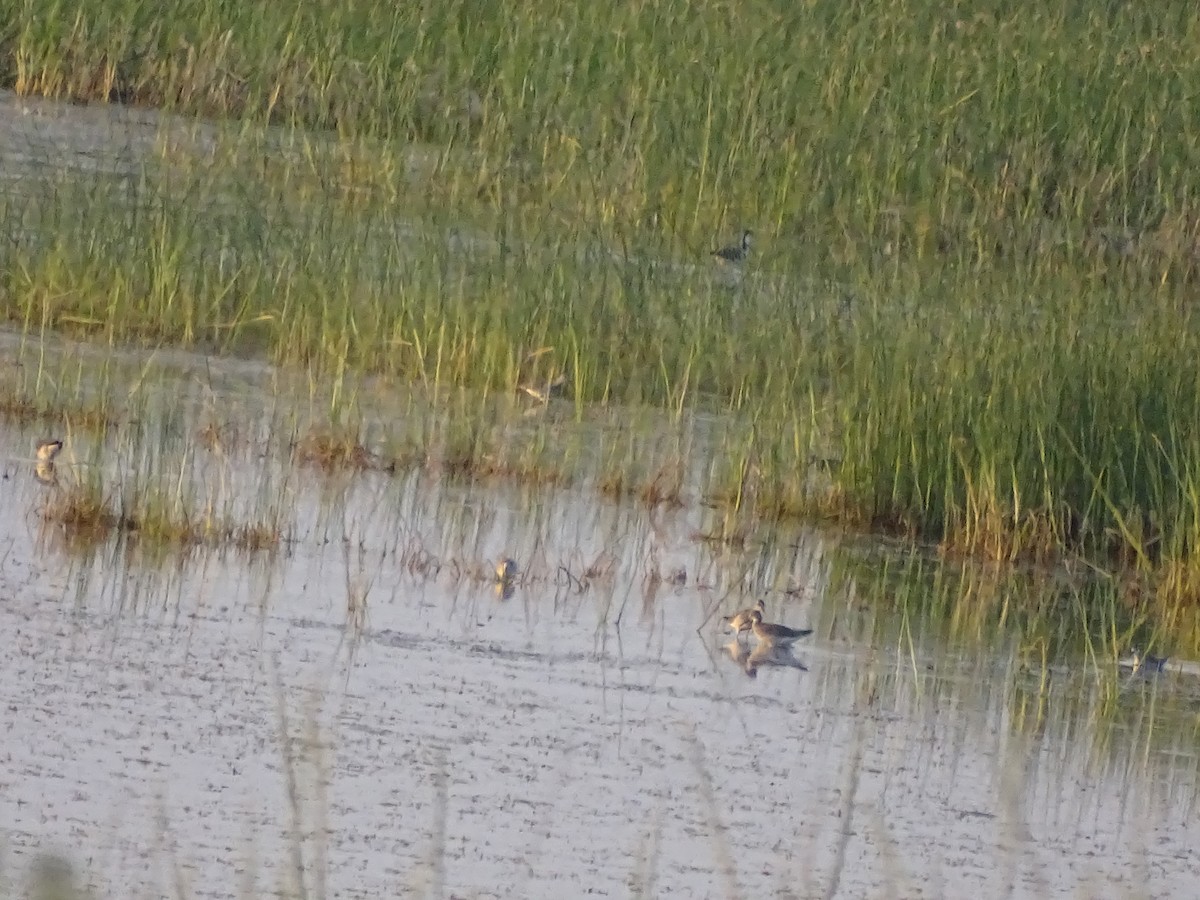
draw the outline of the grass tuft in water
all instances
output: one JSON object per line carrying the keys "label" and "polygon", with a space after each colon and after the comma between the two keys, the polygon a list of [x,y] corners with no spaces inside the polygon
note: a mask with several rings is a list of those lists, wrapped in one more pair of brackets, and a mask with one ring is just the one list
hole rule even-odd
{"label": "grass tuft in water", "polygon": [[296,443],[295,458],[299,463],[319,468],[327,472],[346,469],[355,470],[388,470],[392,465],[364,447],[355,434],[313,429]]}

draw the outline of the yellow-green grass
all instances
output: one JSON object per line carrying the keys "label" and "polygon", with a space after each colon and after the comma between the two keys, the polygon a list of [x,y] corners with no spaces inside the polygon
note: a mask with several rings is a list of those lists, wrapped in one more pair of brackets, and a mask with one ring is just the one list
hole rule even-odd
{"label": "yellow-green grass", "polygon": [[301,126],[393,147],[417,140],[440,148],[439,166],[456,196],[507,208],[548,203],[589,223],[661,233],[665,240],[709,241],[715,229],[751,219],[794,241],[803,235],[853,257],[883,241],[918,255],[952,254],[985,260],[1057,241],[1066,233],[1053,222],[1104,227],[1095,234],[1123,247],[1122,229],[1158,225],[1156,246],[1167,254],[1194,235],[1195,148],[1189,87],[1200,75],[1199,37],[1190,4],[1177,0],[1156,7],[1008,9],[989,0],[792,3],[780,0],[637,3],[608,8],[573,0],[401,7],[377,0],[336,3],[244,3],[57,0],[43,5],[7,0],[0,7],[7,29],[0,44],[0,79],[22,92],[84,101],[120,100],[204,115]]}
{"label": "yellow-green grass", "polygon": [[[728,432],[709,466],[712,496],[765,516],[821,514],[938,541],[946,550],[1009,559],[1076,553],[1162,573],[1163,590],[1194,600],[1200,507],[1197,479],[1200,351],[1193,314],[1198,158],[1189,91],[1200,57],[1191,8],[1178,2],[1156,10],[1002,11],[994,3],[632,4],[614,10],[572,2],[407,9],[380,3],[297,5],[180,3],[114,2],[0,5],[14,26],[0,42],[0,75],[20,91],[82,100],[119,99],[233,120],[208,143],[166,142],[129,176],[32,179],[0,205],[0,226],[22,238],[4,245],[3,307],[29,331],[58,328],[106,340],[178,343],[227,353],[260,353],[325,379],[378,372],[440,391],[459,385],[514,392],[532,348],[553,348],[578,419],[592,402],[729,413]],[[742,278],[713,275],[705,251],[745,223],[764,236]],[[814,478],[813,459],[835,461]]]}

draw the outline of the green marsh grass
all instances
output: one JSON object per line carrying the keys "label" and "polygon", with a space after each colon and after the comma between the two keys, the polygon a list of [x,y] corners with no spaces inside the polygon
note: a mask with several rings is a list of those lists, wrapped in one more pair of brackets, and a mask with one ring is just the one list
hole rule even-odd
{"label": "green marsh grass", "polygon": [[[945,551],[1014,562],[1079,554],[1099,564],[1159,573],[1151,589],[1168,608],[1200,598],[1198,334],[1190,303],[1197,265],[1196,142],[1187,92],[1200,64],[1188,8],[1002,12],[990,4],[760,4],[736,14],[722,3],[598,7],[565,1],[485,11],[455,3],[418,11],[368,1],[321,9],[181,4],[170,17],[141,0],[3,6],[14,26],[0,44],[0,75],[20,92],[87,101],[116,99],[210,118],[163,134],[153,151],[113,175],[41,174],[0,204],[5,309],[29,333],[51,328],[105,341],[184,344],[213,352],[261,355],[336,383],[355,373],[380,374],[442,396],[454,388],[512,393],[528,375],[529,354],[551,347],[578,422],[595,403],[727,414],[729,431],[711,468],[711,496],[765,518],[816,515],[937,543]],[[532,476],[509,456],[492,457],[469,435],[444,440],[446,469]],[[711,272],[706,249],[744,224],[764,235],[743,275]],[[815,475],[813,459],[837,461]]]}
{"label": "green marsh grass", "polygon": [[1103,245],[1124,252],[1127,233],[1155,232],[1157,249],[1185,243],[1195,218],[1185,206],[1195,148],[1184,87],[1197,75],[1189,5],[1175,0],[1151,16],[1140,10],[1039,10],[1010,16],[983,0],[945,5],[889,2],[859,8],[827,0],[803,6],[766,0],[738,12],[718,2],[641,4],[606,10],[572,0],[481,9],[459,2],[406,10],[375,0],[310,7],[253,2],[226,9],[196,0],[174,4],[169,15],[145,0],[61,1],[37,6],[9,1],[0,8],[12,25],[0,48],[4,80],[20,93],[84,101],[118,100],[205,116],[293,126],[387,146],[418,141],[435,149],[440,188],[452,202],[515,209],[534,206],[585,228],[625,228],[705,246],[749,216],[794,240],[807,233],[848,259],[890,248],[894,254],[925,256],[951,252],[982,260],[1071,243],[1068,224],[1099,224]]}

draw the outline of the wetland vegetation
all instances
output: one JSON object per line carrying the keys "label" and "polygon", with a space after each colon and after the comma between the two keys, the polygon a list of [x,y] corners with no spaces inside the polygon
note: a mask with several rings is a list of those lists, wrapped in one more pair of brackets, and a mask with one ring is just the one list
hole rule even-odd
{"label": "wetland vegetation", "polygon": [[[742,893],[891,894],[1121,895],[1187,893],[1199,774],[1194,676],[1141,677],[1115,663],[1125,649],[1200,655],[1200,346],[1196,316],[1200,175],[1193,97],[1200,61],[1191,5],[1010,11],[995,2],[716,2],[317,3],[0,0],[0,413],[8,455],[41,481],[14,478],[0,523],[2,668],[10,712],[0,897],[28,871],[31,896],[347,896],[616,893]],[[764,598],[773,620],[816,631],[794,666],[756,668],[710,639],[721,614]],[[756,237],[745,262],[724,266],[709,254],[750,229]],[[35,441],[62,437],[63,452],[35,462]]]}
{"label": "wetland vegetation", "polygon": [[[143,0],[1,4],[0,79],[22,96],[152,108],[174,113],[149,141],[130,131],[128,154],[111,166],[72,168],[30,152],[22,176],[0,199],[3,309],[23,333],[261,357],[320,382],[323,411],[293,445],[297,462],[374,471],[411,467],[561,486],[592,464],[601,494],[679,503],[683,447],[649,460],[616,441],[596,451],[563,438],[563,418],[582,424],[602,405],[723,417],[697,498],[727,511],[716,538],[736,541],[750,520],[811,517],[933,542],[945,552],[1032,563],[1075,558],[1110,576],[1130,608],[1150,607],[1194,651],[1200,583],[1200,342],[1195,320],[1199,169],[1190,90],[1200,64],[1188,5],[1009,12],[993,3],[653,3],[610,9],[575,2],[397,7],[367,0],[315,5],[177,3],[170,16]],[[357,434],[359,393],[413,386],[454,425],[430,413],[402,436]],[[4,401],[5,415],[39,418],[91,402],[58,372]],[[528,407],[530,426],[516,431],[497,414],[523,386],[561,383],[567,412]],[[745,267],[716,267],[707,253],[749,226],[758,237]],[[94,429],[110,414],[87,406]]]}

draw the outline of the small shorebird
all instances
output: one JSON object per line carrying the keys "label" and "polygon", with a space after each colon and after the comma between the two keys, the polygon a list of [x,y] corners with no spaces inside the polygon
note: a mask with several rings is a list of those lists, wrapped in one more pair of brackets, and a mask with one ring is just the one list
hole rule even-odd
{"label": "small shorebird", "polygon": [[813,633],[811,629],[793,629],[779,624],[763,622],[762,612],[755,608],[750,614],[751,627],[754,634],[760,643],[778,646],[785,646]]}
{"label": "small shorebird", "polygon": [[497,564],[495,570],[495,579],[498,584],[510,584],[518,573],[519,569],[516,561],[510,558],[503,558]]}
{"label": "small shorebird", "polygon": [[565,387],[568,379],[565,371],[553,378],[540,387],[529,384],[519,384],[518,389],[543,405],[548,403],[550,399],[561,396],[565,393]]}
{"label": "small shorebird", "polygon": [[36,460],[40,463],[49,463],[53,461],[61,451],[64,445],[61,439],[41,440],[36,446]]}
{"label": "small shorebird", "polygon": [[1160,657],[1148,654],[1143,655],[1137,647],[1130,647],[1130,657],[1119,660],[1119,666],[1131,669],[1135,672],[1155,673],[1164,671],[1169,657]]}
{"label": "small shorebird", "polygon": [[752,614],[757,611],[760,616],[765,613],[765,602],[760,598],[753,607],[741,610],[730,616],[723,617],[722,621],[728,629],[736,632],[736,639],[740,640],[741,634],[752,629]]}
{"label": "small shorebird", "polygon": [[732,245],[721,248],[712,252],[712,255],[725,262],[734,263],[744,262],[748,257],[753,233],[749,230],[744,230],[741,237],[740,245]]}

